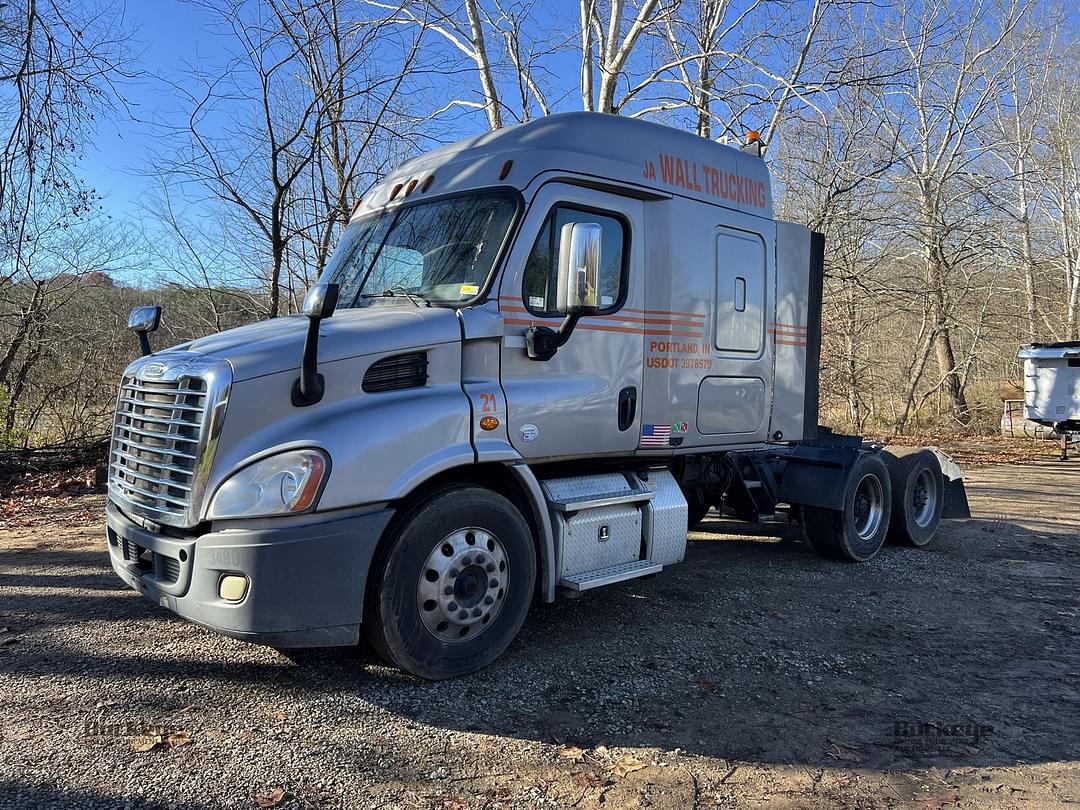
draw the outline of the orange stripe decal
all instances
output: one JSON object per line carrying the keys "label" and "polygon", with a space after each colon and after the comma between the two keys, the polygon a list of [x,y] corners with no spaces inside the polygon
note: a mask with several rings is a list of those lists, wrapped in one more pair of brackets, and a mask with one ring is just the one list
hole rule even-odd
{"label": "orange stripe decal", "polygon": [[627,307],[624,311],[649,315],[680,317],[686,317],[698,319],[704,321],[706,316],[702,314],[690,312],[661,310],[657,310],[639,309]]}
{"label": "orange stripe decal", "polygon": [[[591,331],[601,331],[653,336],[666,336],[695,338],[700,340],[703,336],[701,332],[687,332],[683,331],[622,326],[613,324],[604,324],[587,321],[581,321],[576,328]],[[518,319],[519,318],[507,318],[503,321],[509,325],[520,325],[524,326],[539,325],[555,325],[551,321]]]}
{"label": "orange stripe decal", "polygon": [[[693,326],[702,326],[707,317],[703,314],[690,312],[653,309],[644,309],[625,307],[610,315],[597,317],[611,317],[626,320],[639,320],[639,318],[626,318],[619,315],[620,312],[633,313],[634,315],[660,317],[667,319],[680,318],[691,318],[696,320]],[[519,299],[513,298],[499,298],[500,310],[516,312],[528,312]]]}
{"label": "orange stripe decal", "polygon": [[[674,320],[623,316],[617,314],[610,315],[588,316],[606,321],[617,322],[622,322],[639,325],[654,326],[664,326],[702,328],[703,323],[695,321]],[[529,311],[522,307],[505,305],[500,308],[504,312],[519,314],[530,315]],[[542,320],[546,320],[539,316],[534,316]]]}

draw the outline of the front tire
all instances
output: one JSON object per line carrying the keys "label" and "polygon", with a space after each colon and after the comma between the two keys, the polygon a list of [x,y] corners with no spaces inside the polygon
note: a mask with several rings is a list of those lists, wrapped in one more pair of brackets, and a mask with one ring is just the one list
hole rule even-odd
{"label": "front tire", "polygon": [[462,486],[442,490],[407,510],[374,567],[365,623],[367,638],[380,656],[400,669],[428,680],[438,680],[478,671],[501,655],[515,638],[531,605],[536,575],[536,555],[529,527],[517,509],[503,496],[480,487]]}
{"label": "front tire", "polygon": [[847,561],[862,562],[870,559],[880,550],[889,527],[891,508],[891,489],[888,471],[883,461],[876,455],[862,454],[857,459],[852,470],[845,493],[843,509],[839,511],[804,505],[801,509],[803,526],[813,548],[825,556]]}

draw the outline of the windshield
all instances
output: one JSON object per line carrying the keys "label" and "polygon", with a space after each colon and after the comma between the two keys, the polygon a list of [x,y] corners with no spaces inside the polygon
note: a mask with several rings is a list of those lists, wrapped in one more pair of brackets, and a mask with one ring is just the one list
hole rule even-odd
{"label": "windshield", "polygon": [[328,264],[322,280],[340,284],[339,307],[364,306],[373,299],[400,295],[436,303],[456,303],[476,297],[484,287],[516,212],[518,198],[507,189],[472,193],[388,210],[350,223]]}

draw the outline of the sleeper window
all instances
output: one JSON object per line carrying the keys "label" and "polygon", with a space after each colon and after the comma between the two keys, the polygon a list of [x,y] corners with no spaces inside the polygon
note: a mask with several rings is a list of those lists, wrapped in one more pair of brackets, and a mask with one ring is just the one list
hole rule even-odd
{"label": "sleeper window", "polygon": [[560,206],[550,212],[542,227],[526,264],[524,276],[524,302],[529,311],[540,316],[557,316],[556,303],[558,283],[558,263],[561,231],[565,225],[575,223],[598,223],[602,230],[599,277],[599,314],[615,311],[620,304],[623,292],[627,229],[619,219],[591,211]]}

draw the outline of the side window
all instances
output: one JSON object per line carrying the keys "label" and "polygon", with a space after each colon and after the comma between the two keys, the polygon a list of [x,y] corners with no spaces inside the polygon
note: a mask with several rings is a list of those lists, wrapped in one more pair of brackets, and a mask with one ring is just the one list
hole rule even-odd
{"label": "side window", "polygon": [[557,316],[556,306],[560,236],[565,225],[576,223],[597,223],[602,229],[599,281],[599,315],[615,311],[621,303],[624,291],[628,230],[620,219],[588,210],[558,205],[550,212],[543,225],[527,261],[524,274],[524,303],[530,312],[539,316]]}
{"label": "side window", "polygon": [[716,243],[717,280],[716,303],[716,348],[721,351],[756,352],[761,350],[764,324],[766,258],[765,245],[759,235],[721,228]]}

